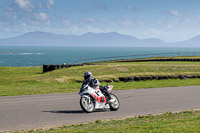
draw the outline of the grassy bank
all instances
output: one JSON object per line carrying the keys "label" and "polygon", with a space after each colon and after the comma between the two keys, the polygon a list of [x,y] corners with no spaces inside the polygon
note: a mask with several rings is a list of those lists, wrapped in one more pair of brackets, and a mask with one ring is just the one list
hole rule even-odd
{"label": "grassy bank", "polygon": [[57,128],[52,128],[48,130],[25,131],[17,132],[20,133],[30,132],[37,133],[44,133],[42,132],[49,133],[55,133],[76,132],[87,132],[91,133],[96,132],[96,133],[109,132],[139,132],[179,132],[183,133],[196,132],[200,132],[200,111],[184,111],[186,112],[174,113],[166,113],[161,115],[157,115],[139,116],[135,118],[129,118],[122,120],[116,120],[104,121],[98,120],[95,122],[87,124],[81,124],[69,126],[64,126]]}
{"label": "grassy bank", "polygon": [[[50,72],[42,74],[42,67],[0,67],[0,96],[28,95],[35,94],[60,93],[73,92],[77,92],[82,83],[76,83],[76,80],[83,80],[83,73],[86,71],[92,71],[95,78],[97,78],[100,80],[112,79],[117,79],[120,77],[136,76],[163,75],[200,75],[200,62],[127,62],[120,63],[114,62],[112,63],[104,63],[97,65],[80,66],[63,69]],[[128,89],[151,88],[162,87],[179,86],[183,86],[200,85],[200,79],[187,79],[185,80],[171,79],[169,80],[161,80],[159,81],[155,80],[151,81],[133,82],[118,82],[109,83],[114,85],[114,89]],[[101,83],[104,85],[107,83]]]}

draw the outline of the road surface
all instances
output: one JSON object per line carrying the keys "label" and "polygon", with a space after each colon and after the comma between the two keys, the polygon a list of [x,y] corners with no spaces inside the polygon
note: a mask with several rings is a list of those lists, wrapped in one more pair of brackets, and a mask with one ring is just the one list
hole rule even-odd
{"label": "road surface", "polygon": [[91,113],[84,113],[81,109],[79,103],[79,96],[77,93],[55,94],[36,95],[28,96],[16,96],[0,97],[0,131],[4,131],[26,129],[38,128],[56,126],[66,124],[71,124],[85,122],[94,121],[98,119],[102,119],[117,118],[149,114],[156,113],[160,113],[185,110],[196,109],[200,108],[200,86],[194,86],[192,87],[176,87],[160,88],[146,89],[126,90],[114,91],[112,92],[118,96],[121,105],[119,110],[114,112],[108,111],[103,111]]}

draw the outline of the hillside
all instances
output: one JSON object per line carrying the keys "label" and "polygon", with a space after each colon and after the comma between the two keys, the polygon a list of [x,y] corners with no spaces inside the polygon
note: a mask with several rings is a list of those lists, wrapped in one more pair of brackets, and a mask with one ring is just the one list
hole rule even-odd
{"label": "hillside", "polygon": [[120,34],[116,32],[104,33],[92,33],[90,32],[79,36],[75,35],[62,35],[49,33],[43,32],[30,32],[16,37],[4,39],[0,39],[0,46],[94,46],[105,47],[109,46],[118,47],[160,47],[164,46],[164,42],[162,40],[154,38],[144,39],[139,39],[135,37],[127,35]]}
{"label": "hillside", "polygon": [[35,32],[30,32],[25,34],[10,38],[2,39],[0,39],[0,46],[80,46],[107,47],[200,47],[200,35],[195,37],[188,40],[178,42],[166,43],[163,41],[157,38],[155,38],[139,39],[133,36],[121,34],[116,32],[104,33],[95,33],[89,32],[79,36],[77,35],[66,35],[56,34],[44,32],[37,31]]}

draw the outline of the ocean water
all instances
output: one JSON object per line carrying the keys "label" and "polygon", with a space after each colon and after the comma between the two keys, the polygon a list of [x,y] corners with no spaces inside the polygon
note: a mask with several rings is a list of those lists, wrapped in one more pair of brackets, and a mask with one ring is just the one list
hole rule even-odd
{"label": "ocean water", "polygon": [[0,66],[21,66],[25,67],[36,66],[41,66],[44,64],[60,64],[64,63],[71,64],[77,61],[84,59],[96,58],[103,57],[122,56],[135,55],[150,54],[163,53],[184,52],[200,52],[200,48],[138,48],[130,47],[126,48],[118,47],[41,47],[22,47],[0,46]]}

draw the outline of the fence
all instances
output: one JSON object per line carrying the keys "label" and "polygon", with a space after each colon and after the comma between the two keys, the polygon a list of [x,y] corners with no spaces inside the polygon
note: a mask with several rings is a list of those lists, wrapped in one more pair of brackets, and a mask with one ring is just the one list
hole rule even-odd
{"label": "fence", "polygon": [[78,64],[89,63],[93,63],[107,61],[123,60],[138,59],[148,58],[157,57],[169,57],[184,56],[200,56],[200,52],[177,52],[175,53],[163,53],[149,54],[135,55],[123,56],[107,57],[96,58],[86,59],[81,60],[73,62],[72,64]]}

